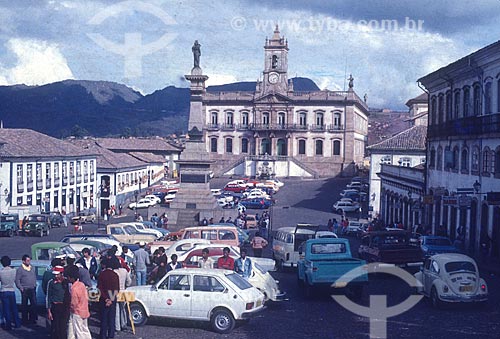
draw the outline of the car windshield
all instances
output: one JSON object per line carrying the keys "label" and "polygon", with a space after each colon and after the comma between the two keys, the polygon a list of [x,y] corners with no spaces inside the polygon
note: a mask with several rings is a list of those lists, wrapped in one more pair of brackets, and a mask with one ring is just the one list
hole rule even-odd
{"label": "car windshield", "polygon": [[46,217],[44,216],[29,216],[28,219],[29,222],[42,222],[46,221]]}
{"label": "car windshield", "polygon": [[137,231],[137,229],[136,229],[132,226],[125,226],[124,229],[130,234],[135,234],[139,233]]}
{"label": "car windshield", "polygon": [[232,274],[227,274],[226,277],[235,285],[240,289],[243,290],[247,289],[252,287],[252,285],[246,280],[239,275],[235,273],[230,273]]}
{"label": "car windshield", "polygon": [[450,273],[455,272],[477,272],[473,263],[468,261],[460,261],[458,262],[450,262],[445,264],[445,268],[446,272]]}
{"label": "car windshield", "polygon": [[329,254],[340,253],[344,253],[346,252],[346,248],[344,243],[320,243],[318,244],[312,244],[311,249],[311,253],[314,254]]}
{"label": "car windshield", "polygon": [[254,262],[253,264],[255,269],[256,268],[261,274],[265,274],[267,271],[262,268],[262,266],[261,266],[257,263]]}
{"label": "car windshield", "polygon": [[15,219],[15,217],[13,216],[1,216],[0,219],[1,222],[14,221]]}
{"label": "car windshield", "polygon": [[431,239],[427,239],[425,243],[428,245],[439,246],[451,246],[452,244],[450,240],[446,238],[441,238],[435,239],[429,238]]}

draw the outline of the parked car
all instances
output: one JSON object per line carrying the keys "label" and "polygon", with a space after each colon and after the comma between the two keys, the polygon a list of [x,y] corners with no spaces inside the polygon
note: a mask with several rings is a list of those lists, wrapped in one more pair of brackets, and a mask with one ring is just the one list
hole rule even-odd
{"label": "parked car", "polygon": [[256,228],[258,226],[257,221],[255,215],[246,215],[245,217],[246,223],[246,227],[249,228]]}
{"label": "parked car", "polygon": [[340,194],[341,197],[345,197],[347,195],[345,194],[355,193],[355,194],[359,193],[359,190],[355,189],[344,189]]}
{"label": "parked car", "polygon": [[[263,259],[261,258],[246,257],[249,258],[252,264],[252,273],[248,280],[251,284],[264,294],[264,301],[282,301],[286,294],[281,292],[275,279],[271,276],[269,272],[257,263],[255,259]],[[202,245],[196,249],[191,251],[183,262],[183,267],[188,268],[198,268],[198,261],[202,259],[202,249],[207,247]],[[223,251],[222,247],[218,248],[209,247],[209,257],[213,259],[216,266],[218,258],[223,255]],[[239,254],[235,255],[233,252],[229,255],[235,259],[239,258]]]}
{"label": "parked car", "polygon": [[251,199],[244,199],[240,200],[239,204],[249,209],[268,209],[271,205],[272,207],[273,203],[272,200],[263,198],[253,198]]}
{"label": "parked car", "polygon": [[424,256],[430,256],[435,254],[448,253],[456,253],[460,252],[452,243],[450,239],[446,237],[438,236],[420,236],[420,245],[422,252]]}
{"label": "parked car", "polygon": [[153,194],[148,194],[150,195],[147,195],[143,198],[147,199],[152,200],[150,201],[154,204],[152,205],[160,204],[162,202],[161,198],[160,198],[157,196]]}
{"label": "parked car", "polygon": [[150,199],[144,198],[142,198],[136,202],[133,202],[128,205],[128,208],[131,209],[149,208],[151,206],[156,205]]}
{"label": "parked car", "polygon": [[50,212],[49,215],[50,227],[52,228],[56,227],[60,228],[61,227],[65,227],[66,225],[64,221],[64,218],[61,213],[57,211],[52,211],[54,212]]}
{"label": "parked car", "polygon": [[300,286],[308,297],[312,294],[312,289],[316,286],[331,286],[335,288],[347,288],[347,292],[355,299],[360,299],[363,291],[363,287],[368,281],[368,276],[366,273],[354,279],[348,283],[338,280],[345,274],[354,269],[364,266],[367,263],[363,260],[352,257],[349,240],[341,238],[324,238],[322,239],[310,239],[303,243],[299,248],[299,252],[300,258],[297,264],[297,278]]}
{"label": "parked car", "polygon": [[332,211],[341,215],[346,212],[358,212],[360,207],[359,203],[355,202],[343,201],[338,201],[332,205]]}
{"label": "parked car", "polygon": [[28,216],[28,220],[27,224],[23,227],[22,231],[22,235],[26,236],[29,235],[37,235],[41,237],[45,235],[49,236],[50,232],[50,222],[48,214],[33,214]]}
{"label": "parked car", "polygon": [[139,233],[134,227],[125,225],[117,224],[111,224],[106,226],[107,234],[113,235],[120,243],[130,244],[134,244],[143,241],[147,243],[151,242],[156,240],[156,236],[152,234]]}
{"label": "parked car", "polygon": [[241,193],[247,190],[247,186],[243,184],[233,183],[229,183],[225,185],[224,190],[224,191],[228,191],[232,192]]}
{"label": "parked car", "polygon": [[176,192],[168,192],[164,197],[163,199],[164,203],[170,203],[174,200],[176,196]]}
{"label": "parked car", "polygon": [[77,216],[73,217],[71,220],[71,224],[74,225],[85,223],[95,223],[96,217],[95,213],[88,211],[80,211]]}
{"label": "parked car", "polygon": [[418,290],[418,292],[430,298],[433,306],[437,308],[441,306],[445,303],[461,303],[486,302],[488,298],[488,290],[486,282],[480,276],[476,262],[471,258],[463,254],[453,253],[447,253],[445,254],[437,254],[430,257],[426,258],[421,271],[416,273],[415,277],[422,285]]}
{"label": "parked car", "polygon": [[[228,333],[233,330],[236,320],[248,319],[257,314],[264,309],[264,295],[246,280],[234,272],[225,270],[189,269],[191,270],[174,270],[169,272],[158,282],[152,286],[136,286],[127,288],[127,291],[134,292],[136,301],[131,304],[131,315],[135,325],[139,326],[145,324],[149,316],[153,316],[182,319],[204,321],[210,322],[213,330],[219,333]],[[157,302],[162,299],[166,302]]]}
{"label": "parked car", "polygon": [[54,259],[57,255],[66,255],[73,254],[77,260],[80,256],[73,248],[66,243],[60,242],[51,241],[47,242],[42,242],[36,243],[31,246],[31,258],[34,260],[50,260]]}
{"label": "parked car", "polygon": [[203,244],[207,245],[210,244],[210,240],[206,239],[182,239],[164,246],[162,241],[156,241],[148,244],[149,251],[152,253],[156,250],[162,245],[165,249],[165,253],[170,262],[171,254],[175,254],[178,256],[188,250],[192,248],[197,244]]}
{"label": "parked car", "polygon": [[19,215],[17,214],[1,214],[0,217],[0,233],[2,236],[6,236],[11,237],[18,234],[19,232]]}
{"label": "parked car", "polygon": [[404,267],[419,267],[422,263],[422,252],[419,246],[418,246],[411,241],[412,237],[412,234],[403,230],[392,230],[390,231],[379,231],[369,232],[361,238],[361,243],[358,249],[359,257],[369,262],[381,262]]}
{"label": "parked car", "polygon": [[344,234],[347,235],[356,235],[356,236],[362,233],[367,227],[369,222],[365,219],[361,219],[357,220],[349,220],[349,224],[346,229]]}

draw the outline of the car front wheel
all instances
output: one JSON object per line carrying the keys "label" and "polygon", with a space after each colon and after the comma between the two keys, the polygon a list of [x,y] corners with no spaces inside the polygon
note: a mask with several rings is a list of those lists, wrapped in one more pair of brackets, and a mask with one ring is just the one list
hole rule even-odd
{"label": "car front wheel", "polygon": [[235,325],[235,320],[232,315],[228,310],[224,309],[218,309],[213,312],[211,319],[211,325],[215,332],[222,334],[226,334],[232,331]]}
{"label": "car front wheel", "polygon": [[147,320],[147,316],[143,306],[138,303],[132,303],[130,307],[131,317],[133,321],[135,326],[141,326],[145,324]]}
{"label": "car front wheel", "polygon": [[432,306],[435,308],[441,308],[442,306],[442,301],[439,299],[436,288],[434,286],[431,291],[431,297],[430,295]]}

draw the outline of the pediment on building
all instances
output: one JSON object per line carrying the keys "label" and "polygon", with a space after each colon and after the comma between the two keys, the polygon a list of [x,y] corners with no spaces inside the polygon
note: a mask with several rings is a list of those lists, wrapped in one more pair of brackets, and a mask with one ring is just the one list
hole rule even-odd
{"label": "pediment on building", "polygon": [[290,98],[285,95],[277,93],[269,93],[262,96],[256,98],[254,101],[255,104],[260,104],[258,103],[265,104],[274,103],[278,104],[283,103],[281,104],[286,104],[292,102],[291,98]]}

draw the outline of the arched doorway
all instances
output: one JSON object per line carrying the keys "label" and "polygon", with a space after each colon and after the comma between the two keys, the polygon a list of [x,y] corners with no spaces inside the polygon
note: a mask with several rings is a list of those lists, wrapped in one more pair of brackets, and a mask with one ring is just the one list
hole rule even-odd
{"label": "arched doorway", "polygon": [[287,154],[287,143],[285,139],[278,139],[277,142],[277,155],[284,156],[288,155]]}
{"label": "arched doorway", "polygon": [[499,206],[495,206],[493,213],[493,227],[492,234],[491,255],[494,257],[499,257],[500,255],[500,208]]}
{"label": "arched doorway", "polygon": [[266,154],[271,155],[271,144],[270,139],[264,138],[261,142],[261,155],[265,155]]}

